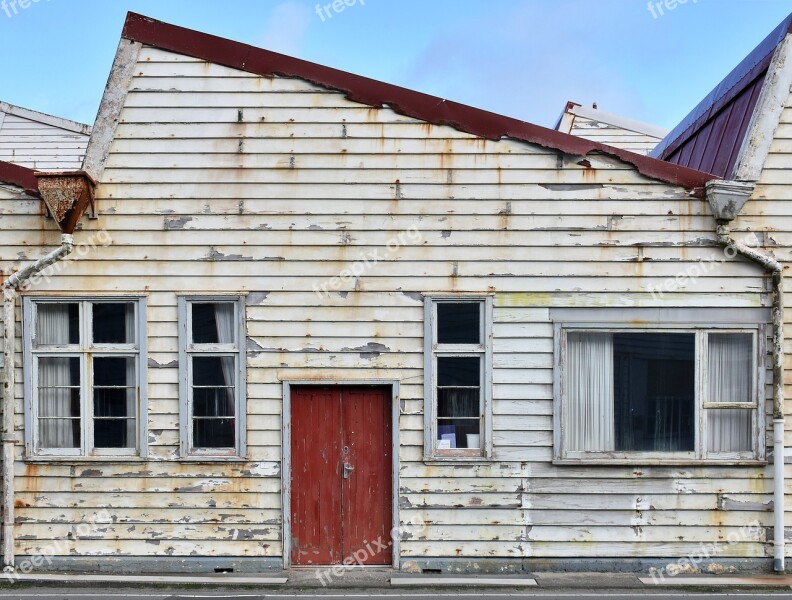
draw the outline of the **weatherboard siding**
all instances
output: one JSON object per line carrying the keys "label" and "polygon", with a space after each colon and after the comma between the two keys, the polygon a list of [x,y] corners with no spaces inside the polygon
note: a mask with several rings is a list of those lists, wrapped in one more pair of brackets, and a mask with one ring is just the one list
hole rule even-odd
{"label": "weatherboard siding", "polygon": [[[756,232],[765,251],[770,252],[785,265],[785,329],[786,333],[785,354],[786,381],[785,430],[785,447],[792,443],[792,408],[789,400],[792,396],[792,305],[792,283],[789,270],[792,258],[792,94],[786,101],[779,123],[774,132],[772,143],[753,196],[746,204],[741,215],[733,224],[735,230],[741,232]],[[792,487],[787,483],[786,513],[787,517],[787,538],[792,520]],[[787,454],[786,475],[788,483],[792,477],[792,465]],[[786,546],[786,556],[792,556],[792,547]]]}
{"label": "weatherboard siding", "polygon": [[43,171],[54,170],[80,170],[88,141],[88,135],[54,126],[21,116],[0,112],[0,160]]}
{"label": "weatherboard siding", "polygon": [[631,151],[643,155],[647,155],[660,143],[661,139],[647,134],[629,130],[603,122],[576,115],[571,115],[572,122],[569,134],[597,142]]}
{"label": "weatherboard siding", "polygon": [[[98,221],[83,219],[78,243],[105,229],[113,242],[79,257],[36,293],[147,293],[149,460],[26,464],[17,451],[18,554],[36,553],[72,532],[65,555],[281,557],[281,441],[283,380],[399,380],[401,396],[399,497],[402,565],[426,558],[627,557],[676,557],[697,552],[702,544],[720,541],[754,519],[769,528],[772,484],[766,467],[572,467],[552,465],[553,335],[551,307],[758,308],[769,301],[760,269],[742,261],[729,261],[675,292],[655,297],[648,291],[705,259],[723,257],[714,244],[713,221],[706,203],[671,185],[649,179],[605,154],[576,157],[514,140],[491,141],[346,100],[343,95],[294,79],[259,77],[151,48],[143,49],[97,194]],[[493,461],[478,465],[443,465],[423,463],[423,292],[494,292]],[[240,463],[195,464],[178,459],[177,292],[247,292],[248,458]],[[59,243],[54,223],[42,219],[36,202],[16,201],[13,214],[0,212],[0,261],[15,268]],[[325,297],[314,291],[370,251],[382,259]],[[765,528],[755,538],[728,547],[721,557],[768,557]],[[117,518],[82,540],[75,526],[105,508]],[[388,253],[387,242],[411,230],[421,238]],[[21,386],[17,422],[22,427]]]}

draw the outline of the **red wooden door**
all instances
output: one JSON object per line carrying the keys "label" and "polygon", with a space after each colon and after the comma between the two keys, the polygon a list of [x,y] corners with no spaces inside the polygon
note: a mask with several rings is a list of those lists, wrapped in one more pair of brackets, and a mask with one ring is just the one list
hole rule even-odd
{"label": "red wooden door", "polygon": [[307,386],[292,388],[291,401],[291,561],[294,566],[342,564],[347,557],[358,564],[375,565],[390,565],[392,560],[390,531],[392,526],[392,439],[390,389],[365,386],[336,387]]}

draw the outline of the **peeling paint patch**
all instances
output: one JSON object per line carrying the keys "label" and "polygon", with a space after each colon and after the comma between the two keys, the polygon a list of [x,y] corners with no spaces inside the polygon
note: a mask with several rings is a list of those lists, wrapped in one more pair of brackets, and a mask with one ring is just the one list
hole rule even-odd
{"label": "peeling paint patch", "polygon": [[390,349],[386,346],[379,343],[370,342],[365,345],[353,348],[346,347],[341,349],[344,352],[349,352],[353,351],[360,352],[360,358],[371,359],[379,357],[382,352],[390,352]]}
{"label": "peeling paint patch", "polygon": [[249,354],[256,356],[267,350],[259,344],[252,338],[248,337],[246,341],[246,348]]}
{"label": "peeling paint patch", "polygon": [[272,293],[268,291],[259,291],[257,292],[252,292],[247,296],[246,303],[248,305],[260,305]]}
{"label": "peeling paint patch", "polygon": [[583,185],[567,184],[539,184],[541,187],[551,191],[580,191],[601,189],[605,188],[603,184],[587,184]]}
{"label": "peeling paint patch", "polygon": [[441,233],[441,237],[442,239],[446,239],[450,238],[451,234],[451,230],[442,230]]}
{"label": "peeling paint patch", "polygon": [[405,296],[409,298],[418,302],[423,303],[424,301],[424,295],[419,292],[414,292],[402,291],[401,293]]}
{"label": "peeling paint patch", "polygon": [[166,218],[164,222],[165,228],[167,230],[179,230],[184,229],[187,223],[188,223],[194,219],[188,216],[183,217],[173,218]]}
{"label": "peeling paint patch", "polygon": [[227,261],[253,261],[252,257],[237,254],[227,255],[219,251],[214,247],[210,247],[207,256],[200,259],[202,261],[218,262]]}
{"label": "peeling paint patch", "polygon": [[167,363],[158,363],[155,359],[148,357],[148,367],[158,369],[169,368],[173,368],[178,367],[178,360],[174,360]]}

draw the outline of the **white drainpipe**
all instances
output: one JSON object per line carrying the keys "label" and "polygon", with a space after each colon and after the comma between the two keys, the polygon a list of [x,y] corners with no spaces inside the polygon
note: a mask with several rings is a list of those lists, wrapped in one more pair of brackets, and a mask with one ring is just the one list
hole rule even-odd
{"label": "white drainpipe", "polygon": [[3,559],[5,571],[14,570],[14,525],[15,519],[14,508],[14,452],[16,440],[14,421],[15,409],[15,342],[16,338],[15,313],[17,290],[33,276],[70,253],[74,246],[73,236],[69,234],[62,234],[61,246],[42,258],[9,277],[2,285],[3,297],[4,339],[3,402],[2,406],[3,416],[2,438],[3,450],[2,478],[3,482]]}
{"label": "white drainpipe", "polygon": [[774,571],[785,572],[785,475],[784,471],[785,459],[784,432],[784,312],[783,265],[773,257],[762,253],[733,239],[730,234],[729,223],[737,216],[755,188],[755,183],[731,181],[715,181],[707,183],[707,198],[718,223],[717,230],[718,243],[731,248],[738,254],[762,266],[772,279],[773,304],[772,309],[773,348],[773,464],[774,500],[773,504],[774,520]]}

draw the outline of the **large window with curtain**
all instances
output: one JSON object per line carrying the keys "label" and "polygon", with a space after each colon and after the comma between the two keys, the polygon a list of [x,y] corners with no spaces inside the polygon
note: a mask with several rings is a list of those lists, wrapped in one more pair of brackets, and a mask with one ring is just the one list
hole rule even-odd
{"label": "large window with curtain", "polygon": [[145,402],[141,357],[145,355],[145,330],[142,326],[145,305],[141,298],[85,299],[29,299],[25,300],[25,338],[26,394],[30,400],[26,404],[26,442],[36,455],[75,456],[102,455],[134,455],[141,451],[140,419]]}
{"label": "large window with curtain", "polygon": [[557,459],[628,459],[642,458],[694,460],[748,460],[763,458],[760,375],[763,368],[759,348],[763,328],[748,330],[731,329],[652,330],[564,327],[560,329],[556,383],[556,442],[555,455]]}
{"label": "large window with curtain", "polygon": [[239,297],[182,297],[180,301],[180,350],[182,377],[180,386],[182,399],[181,422],[181,442],[183,455],[243,456],[245,452],[245,383],[244,346],[244,300]]}
{"label": "large window with curtain", "polygon": [[492,302],[490,297],[481,298],[460,296],[427,298],[425,311],[426,325],[426,340],[425,413],[427,418],[425,444],[427,458],[448,459],[480,459],[489,455],[491,444],[491,382],[492,378],[491,355]]}

